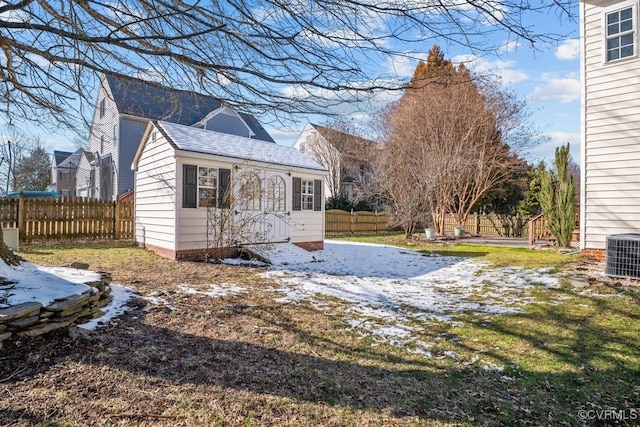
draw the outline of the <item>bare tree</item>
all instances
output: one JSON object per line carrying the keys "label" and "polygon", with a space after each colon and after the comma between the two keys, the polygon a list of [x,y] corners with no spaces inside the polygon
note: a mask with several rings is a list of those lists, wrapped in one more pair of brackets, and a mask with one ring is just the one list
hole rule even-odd
{"label": "bare tree", "polygon": [[[532,138],[524,124],[526,113],[524,105],[490,79],[474,76],[462,65],[455,68],[446,60],[435,46],[428,60],[418,66],[411,83],[413,90],[407,91],[399,103],[393,121],[393,134],[387,145],[387,154],[385,158],[386,190],[396,206],[396,215],[406,223],[406,199],[414,200],[409,211],[422,221],[427,214],[431,213],[437,232],[442,233],[442,219],[445,213],[453,213],[458,226],[462,228],[478,201],[492,189],[509,179],[513,173],[513,168],[521,164],[515,153],[516,148],[526,144]],[[397,196],[398,191],[409,191],[411,195]],[[409,179],[406,185],[398,184]],[[440,66],[429,67],[437,62]]]}
{"label": "bare tree", "polygon": [[325,179],[327,191],[327,197],[332,198],[336,198],[340,196],[342,191],[342,178],[343,174],[342,163],[342,155],[338,149],[328,140],[322,134],[316,133],[310,137],[305,145],[305,153],[322,165],[328,170],[328,174]]}
{"label": "bare tree", "polygon": [[506,37],[531,44],[560,39],[560,35],[538,33],[522,19],[525,14],[557,14],[560,20],[572,17],[570,0],[544,0],[538,4],[508,0],[445,2],[425,2],[354,0],[320,0],[305,2],[285,0],[212,0],[208,2],[162,2],[147,0],[97,2],[72,0],[64,1],[9,0],[0,3],[2,111],[8,118],[44,122],[61,122],[70,126],[78,124],[73,112],[82,111],[84,104],[92,104],[97,75],[104,73],[127,79],[139,78],[163,86],[196,91],[217,97],[238,110],[252,112],[306,112],[324,110],[328,98],[338,102],[359,98],[378,89],[402,88],[402,83],[392,81],[385,75],[371,76],[373,65],[411,55],[412,50],[420,50],[426,41],[437,39],[445,43],[464,45],[476,52],[496,52],[500,46],[489,44],[487,34],[503,30]]}
{"label": "bare tree", "polygon": [[[6,125],[3,129],[3,137],[0,143],[0,192],[4,193],[25,188],[15,184],[20,172],[19,167],[25,158],[30,158],[36,151],[40,151],[38,157],[41,161],[43,156],[47,155],[40,139],[28,137],[18,126]],[[38,168],[41,180],[46,181],[45,188],[50,182],[50,162],[48,162],[45,173],[42,167]]]}
{"label": "bare tree", "polygon": [[51,159],[43,146],[36,146],[30,153],[21,155],[17,160],[13,173],[14,183],[13,187],[16,191],[31,190],[45,190],[51,182]]}

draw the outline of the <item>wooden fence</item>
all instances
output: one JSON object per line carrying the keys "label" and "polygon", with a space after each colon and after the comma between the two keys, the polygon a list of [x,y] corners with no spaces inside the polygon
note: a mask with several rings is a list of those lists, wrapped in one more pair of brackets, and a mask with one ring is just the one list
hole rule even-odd
{"label": "wooden fence", "polygon": [[325,229],[326,233],[333,234],[358,233],[375,233],[388,231],[389,215],[385,213],[375,213],[364,211],[350,212],[339,210],[327,210],[325,213]]}
{"label": "wooden fence", "polygon": [[[466,222],[462,228],[467,232],[471,234],[494,237],[509,237],[526,238],[528,235],[528,220],[517,216],[512,216],[489,214],[490,215],[473,214],[468,217]],[[446,214],[443,221],[445,234],[454,234],[454,230],[457,226],[453,214]]]}
{"label": "wooden fence", "polygon": [[15,228],[19,230],[20,241],[27,242],[38,240],[51,240],[83,238],[99,240],[133,239],[133,218],[134,214],[133,203],[129,201],[123,201],[111,202],[85,198],[58,198],[28,199],[21,197],[17,199],[0,199],[0,227],[5,228]]}
{"label": "wooden fence", "polygon": [[[328,234],[364,233],[368,232],[373,233],[389,231],[389,224],[390,216],[386,213],[356,212],[350,212],[339,210],[326,210],[325,229]],[[522,237],[526,238],[528,234],[527,220],[516,216],[480,215],[469,215],[463,229],[469,233],[487,236]],[[446,235],[453,235],[456,225],[454,215],[448,214],[440,220]]]}

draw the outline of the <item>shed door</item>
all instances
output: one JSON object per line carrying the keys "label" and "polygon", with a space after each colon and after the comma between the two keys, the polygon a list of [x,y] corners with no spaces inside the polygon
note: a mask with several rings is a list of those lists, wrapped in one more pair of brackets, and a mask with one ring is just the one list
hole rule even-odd
{"label": "shed door", "polygon": [[266,179],[266,199],[265,222],[264,226],[266,241],[271,242],[278,242],[287,241],[290,235],[289,224],[289,215],[287,211],[286,194],[286,182],[284,178],[281,174],[273,174]]}
{"label": "shed door", "polygon": [[237,182],[238,200],[234,214],[235,227],[239,242],[252,244],[259,243],[283,242],[289,240],[289,216],[287,211],[285,175],[257,170],[248,170],[239,175]]}

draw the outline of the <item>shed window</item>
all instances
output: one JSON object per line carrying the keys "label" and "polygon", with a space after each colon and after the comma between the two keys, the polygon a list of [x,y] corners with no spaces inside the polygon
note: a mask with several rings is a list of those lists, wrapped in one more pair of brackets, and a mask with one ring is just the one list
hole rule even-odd
{"label": "shed window", "polygon": [[313,210],[314,202],[314,189],[313,180],[304,180],[304,178],[301,182],[301,195],[302,199],[301,208],[303,210]]}
{"label": "shed window", "polygon": [[191,165],[183,165],[183,208],[214,207],[226,209],[230,208],[230,196],[228,192],[230,181],[230,169],[222,169]]}
{"label": "shed window", "polygon": [[322,180],[314,180],[297,178],[293,178],[293,210],[296,211],[307,210],[322,211],[322,187],[323,183]]}
{"label": "shed window", "polygon": [[634,56],[635,52],[635,7],[631,6],[624,9],[619,10],[606,14],[606,61],[613,61],[624,58]]}
{"label": "shed window", "polygon": [[214,207],[216,206],[217,197],[218,171],[216,168],[198,167],[198,206],[207,207],[209,206]]}

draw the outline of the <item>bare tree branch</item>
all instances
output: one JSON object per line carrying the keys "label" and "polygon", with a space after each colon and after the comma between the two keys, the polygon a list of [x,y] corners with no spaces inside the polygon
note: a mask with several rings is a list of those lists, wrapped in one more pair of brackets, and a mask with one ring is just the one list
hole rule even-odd
{"label": "bare tree branch", "polygon": [[420,51],[426,42],[454,43],[466,46],[476,53],[495,53],[499,47],[488,44],[488,35],[501,30],[530,44],[560,39],[560,35],[538,33],[523,21],[524,14],[556,11],[561,18],[570,18],[570,0],[544,1],[538,4],[511,0],[434,0],[426,1],[390,0],[318,0],[305,2],[285,0],[218,0],[183,2],[148,0],[123,1],[23,0],[1,2],[0,7],[0,72],[2,101],[0,111],[9,120],[18,119],[72,126],[78,124],[82,112],[77,102],[91,104],[99,73],[134,79],[153,80],[159,85],[204,93],[218,98],[235,108],[256,114],[271,112],[290,114],[324,111],[328,104],[373,95],[376,91],[402,88],[404,83],[384,74],[372,75],[370,71],[383,61]]}

